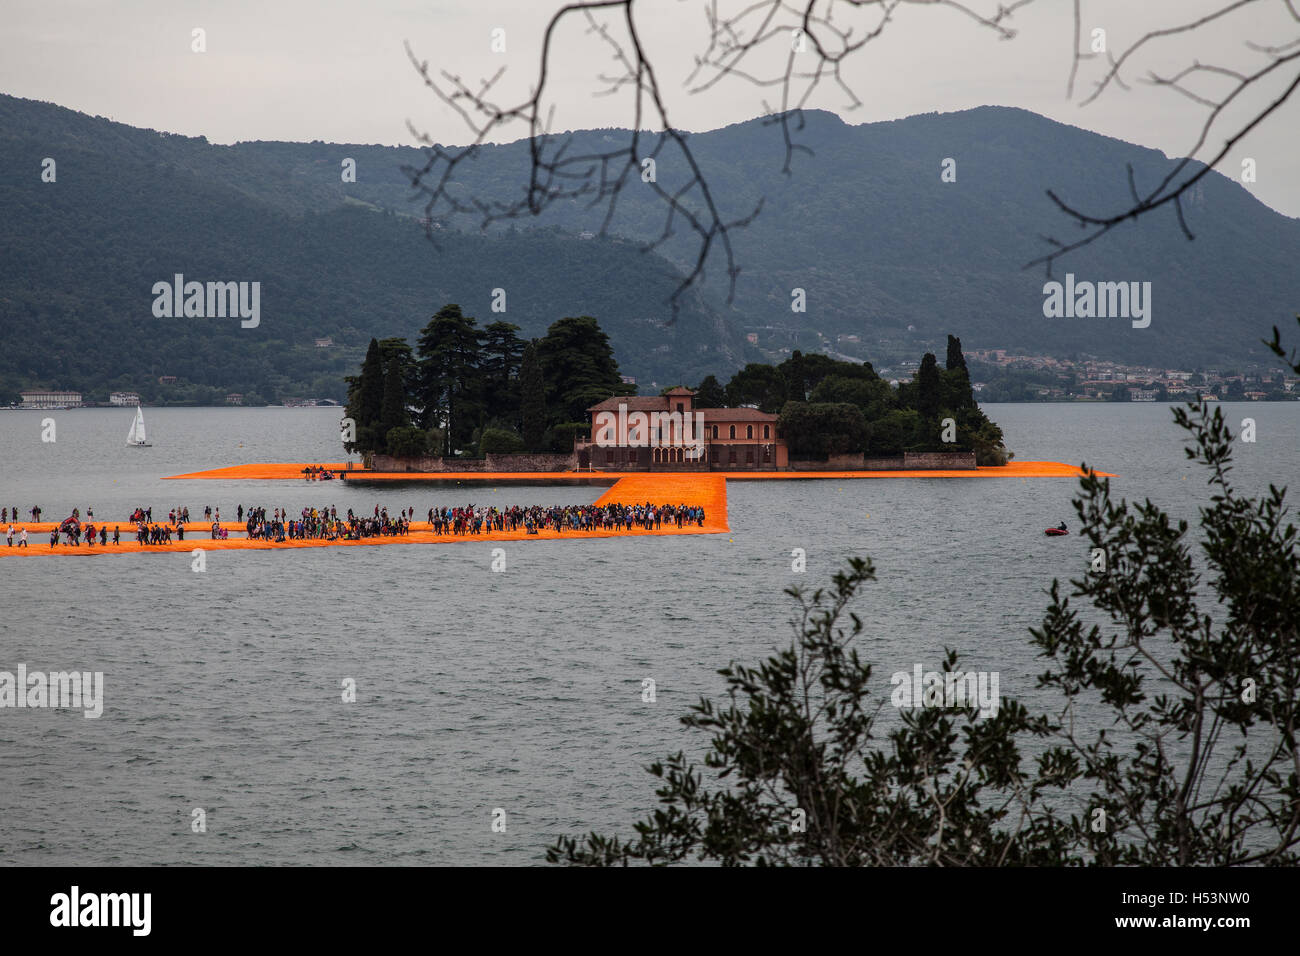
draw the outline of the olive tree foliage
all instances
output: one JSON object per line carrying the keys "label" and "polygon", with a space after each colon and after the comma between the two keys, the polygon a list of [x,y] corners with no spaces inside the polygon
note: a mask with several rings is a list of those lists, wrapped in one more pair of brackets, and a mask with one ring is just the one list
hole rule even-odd
{"label": "olive tree foliage", "polygon": [[[549,861],[585,865],[706,861],[730,865],[1294,865],[1300,861],[1300,692],[1300,565],[1296,527],[1277,486],[1259,499],[1241,495],[1229,480],[1234,439],[1219,411],[1202,404],[1176,409],[1175,420],[1192,438],[1185,453],[1206,470],[1211,496],[1199,510],[1198,535],[1154,504],[1114,500],[1109,481],[1085,469],[1075,503],[1093,559],[1087,572],[1067,586],[1053,580],[1044,619],[1027,637],[1046,664],[1037,681],[1037,698],[1057,702],[1039,715],[1007,696],[994,715],[982,717],[973,707],[904,709],[882,728],[890,697],[853,645],[864,625],[850,605],[875,574],[871,562],[853,558],[828,587],[808,595],[794,587],[793,643],[754,668],[734,663],[720,672],[727,685],[724,705],[703,697],[681,721],[709,738],[699,764],[679,751],[647,768],[658,781],[656,809],[634,826],[635,836],[562,837],[546,851]],[[958,653],[948,650],[943,671],[959,671]]]}
{"label": "olive tree foliage", "polygon": [[[706,96],[726,83],[750,83],[763,92],[762,107],[775,131],[774,151],[787,175],[793,175],[796,157],[812,151],[800,142],[804,110],[824,91],[843,97],[842,108],[851,112],[862,104],[846,75],[847,66],[889,39],[891,25],[912,17],[954,18],[1008,42],[1016,39],[1015,14],[1026,7],[1056,0],[690,0],[574,0],[558,7],[543,32],[540,55],[524,98],[512,102],[497,91],[507,67],[476,81],[433,67],[407,43],[407,55],[427,87],[463,121],[468,146],[443,146],[413,124],[407,125],[424,146],[425,162],[403,168],[424,201],[430,240],[440,216],[471,214],[484,225],[540,214],[552,206],[582,201],[604,211],[602,236],[613,221],[621,191],[630,181],[649,186],[664,206],[663,230],[646,248],[655,249],[680,231],[693,237],[697,256],[671,299],[674,309],[685,291],[704,281],[706,264],[721,262],[729,279],[729,304],[740,268],[730,235],[761,213],[762,199],[734,217],[711,183],[709,168],[697,158],[687,134],[673,126],[669,107],[674,78],[692,95]],[[1047,251],[1031,263],[1046,266],[1124,223],[1170,205],[1186,237],[1194,238],[1183,219],[1180,198],[1293,94],[1300,80],[1300,0],[1224,0],[1201,14],[1179,14],[1116,51],[1098,52],[1081,28],[1089,20],[1089,0],[1071,0],[1073,32],[1066,96],[1073,99],[1086,71],[1092,84],[1081,105],[1138,80],[1184,95],[1205,108],[1205,120],[1180,162],[1157,184],[1138,184],[1129,169],[1130,200],[1113,209],[1097,209],[1052,190],[1048,194],[1076,231],[1069,241],[1046,235]],[[589,40],[607,53],[606,66],[593,79],[593,95],[627,95],[627,138],[606,148],[573,148],[573,134],[553,132],[550,124],[556,100],[548,82],[556,62],[593,54],[593,48],[559,49],[557,29],[572,20],[585,25]],[[1169,46],[1193,35],[1214,42],[1214,31],[1231,20],[1251,21],[1267,6],[1281,10],[1295,25],[1293,34],[1280,38],[1266,30],[1248,49],[1250,66],[1236,53],[1221,49],[1215,63],[1194,59],[1181,70],[1168,72]],[[456,178],[483,145],[523,138],[528,138],[527,162],[519,170],[520,189],[511,197],[472,195]],[[643,27],[648,18],[668,14],[682,19],[684,43],[699,29],[694,66],[684,78],[665,77],[646,49]],[[646,159],[671,162],[688,172],[670,190],[640,176]],[[1235,111],[1245,103],[1248,115],[1244,119]]]}

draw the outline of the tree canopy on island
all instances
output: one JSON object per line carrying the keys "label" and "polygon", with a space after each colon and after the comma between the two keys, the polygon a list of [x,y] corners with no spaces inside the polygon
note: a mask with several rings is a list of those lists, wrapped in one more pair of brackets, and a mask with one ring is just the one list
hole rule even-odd
{"label": "tree canopy on island", "polygon": [[418,335],[414,351],[405,339],[372,340],[359,376],[349,377],[347,413],[356,423],[356,440],[345,443],[349,451],[390,454],[403,457],[471,455],[488,453],[570,451],[574,432],[588,427],[586,408],[613,395],[635,393],[635,387],[623,383],[609,339],[592,316],[565,317],[552,324],[544,337],[524,342],[517,326],[499,320],[480,328],[476,318],[464,314],[458,304],[447,304],[434,314]]}
{"label": "tree canopy on island", "polygon": [[913,381],[901,381],[896,389],[878,375],[870,363],[860,364],[797,351],[777,366],[751,362],[737,372],[723,389],[711,375],[702,382],[696,402],[702,407],[753,407],[780,415],[780,427],[793,459],[824,459],[830,455],[863,452],[870,457],[894,457],[910,451],[975,451],[979,465],[1002,465],[1012,457],[1004,445],[1002,431],[977,405],[959,338],[949,335],[945,369],[940,369],[934,354],[926,352]]}
{"label": "tree canopy on island", "polygon": [[[482,328],[456,304],[444,305],[419,333],[415,350],[401,337],[371,342],[360,375],[349,378],[348,414],[356,423],[356,440],[347,444],[349,451],[385,453],[402,457],[472,455],[523,451],[568,453],[576,435],[589,432],[588,408],[611,396],[635,394],[636,387],[623,382],[608,337],[592,316],[565,317],[552,324],[544,337],[525,343],[511,324],[499,321]],[[695,390],[699,408],[754,407],[779,416],[779,429],[795,460],[863,453],[870,457],[895,457],[909,451],[974,451],[979,465],[1004,465],[1009,458],[1000,428],[976,404],[959,339],[948,336],[947,367],[941,370],[933,353],[925,354],[914,380],[891,386],[871,366],[797,351],[777,366],[750,362],[723,385],[708,375]]]}

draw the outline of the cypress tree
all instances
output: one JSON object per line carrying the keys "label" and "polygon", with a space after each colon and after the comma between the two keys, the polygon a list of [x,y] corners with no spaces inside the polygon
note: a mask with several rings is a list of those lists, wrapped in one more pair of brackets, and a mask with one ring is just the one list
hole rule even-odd
{"label": "cypress tree", "polygon": [[917,409],[926,420],[936,418],[941,406],[941,382],[935,354],[926,352],[917,375]]}
{"label": "cypress tree", "polygon": [[969,374],[959,338],[949,334],[947,338],[947,350],[946,367],[948,371],[959,369]]}
{"label": "cypress tree", "polygon": [[362,366],[361,374],[352,381],[346,413],[356,424],[356,441],[347,444],[349,451],[374,451],[382,446],[382,435],[376,440],[382,404],[384,387],[381,354],[377,340],[372,337]]}
{"label": "cypress tree", "polygon": [[534,452],[540,450],[547,421],[545,394],[545,382],[538,353],[537,340],[533,339],[524,349],[519,376],[521,396],[522,436],[527,451]]}
{"label": "cypress tree", "polygon": [[406,398],[403,366],[399,356],[392,355],[383,373],[383,390],[378,432],[380,443],[386,445],[386,437],[392,429],[403,427],[409,424],[409,417],[406,410]]}

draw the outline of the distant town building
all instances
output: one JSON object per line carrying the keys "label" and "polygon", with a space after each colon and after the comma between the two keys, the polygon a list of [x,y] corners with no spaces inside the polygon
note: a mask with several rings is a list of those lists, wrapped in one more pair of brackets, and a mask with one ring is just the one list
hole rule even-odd
{"label": "distant town building", "polygon": [[158,380],[161,385],[173,384],[177,382],[177,376],[164,375],[166,376],[160,376]]}
{"label": "distant town building", "polygon": [[757,333],[748,333],[746,336],[747,341],[752,345],[757,345],[759,337]]}
{"label": "distant town building", "polygon": [[82,406],[82,393],[74,391],[55,391],[33,390],[21,392],[21,407],[38,409],[51,408],[69,408]]}
{"label": "distant town building", "polygon": [[231,393],[226,395],[225,402],[230,405],[242,405],[244,395],[241,393]]}
{"label": "distant town building", "polygon": [[116,406],[132,406],[140,404],[140,396],[134,392],[112,392],[110,395],[110,404]]}
{"label": "distant town building", "polygon": [[625,375],[621,375],[620,378],[623,384],[634,385],[636,384],[636,378],[632,376]]}
{"label": "distant town building", "polygon": [[577,235],[580,240],[590,240],[595,238],[595,233],[588,231],[584,230]]}
{"label": "distant town building", "polygon": [[1131,400],[1137,402],[1154,402],[1158,394],[1158,390],[1152,389],[1130,388],[1128,390]]}
{"label": "distant town building", "polygon": [[315,339],[315,348],[327,348],[333,346],[332,337],[326,337],[324,338],[319,338]]}

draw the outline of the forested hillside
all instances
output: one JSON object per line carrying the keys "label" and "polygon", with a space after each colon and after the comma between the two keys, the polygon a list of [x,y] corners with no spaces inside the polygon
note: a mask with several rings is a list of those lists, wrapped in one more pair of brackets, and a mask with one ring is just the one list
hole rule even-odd
{"label": "forested hillside", "polygon": [[[542,335],[551,323],[567,315],[595,315],[609,333],[623,372],[642,379],[696,377],[743,362],[743,340],[695,297],[685,302],[675,322],[665,303],[679,280],[666,262],[623,240],[589,240],[538,230],[440,235],[435,246],[414,220],[340,197],[241,151],[130,128],[0,96],[0,331],[0,400],[13,402],[20,387],[41,386],[79,389],[90,399],[105,400],[110,389],[138,390],[147,401],[221,402],[228,391],[267,401],[296,397],[345,399],[344,376],[356,370],[371,336],[407,335],[447,302],[459,303],[467,315],[517,324],[525,338]],[[157,318],[151,288],[178,273],[188,281],[260,281],[260,323],[244,329],[237,318]],[[41,182],[42,158],[55,158],[56,181]],[[494,289],[503,289],[505,312],[492,312]],[[159,385],[162,376],[176,376],[177,384]]]}
{"label": "forested hillside", "polygon": [[[140,391],[149,400],[216,400],[230,390],[274,401],[295,396],[344,398],[343,376],[356,368],[370,338],[406,334],[450,301],[484,321],[509,320],[533,338],[562,316],[594,315],[609,335],[621,368],[642,384],[725,376],[760,356],[743,338],[751,330],[771,358],[786,349],[848,353],[884,365],[943,347],[950,331],[972,348],[1002,348],[1195,369],[1258,359],[1253,342],[1293,314],[1300,299],[1300,222],[1270,211],[1233,180],[1213,173],[1184,208],[1196,241],[1185,240],[1171,213],[1151,215],[1076,253],[1055,271],[1089,281],[1151,282],[1151,323],[1139,329],[1123,318],[1044,318],[1043,271],[1022,266],[1044,250],[1042,235],[1074,236],[1044,194],[1049,187],[1088,209],[1110,211],[1127,200],[1126,163],[1141,184],[1165,173],[1173,162],[1161,154],[1016,110],[994,107],[850,127],[831,114],[807,113],[792,177],[782,176],[779,131],[757,120],[689,137],[727,217],[742,215],[764,198],[761,217],[732,236],[742,271],[734,304],[725,306],[724,262],[714,258],[703,293],[688,296],[675,323],[666,302],[696,249],[683,233],[663,246],[664,259],[638,250],[663,227],[663,209],[635,179],[623,192],[611,239],[578,239],[599,228],[602,212],[575,200],[535,219],[481,233],[472,218],[443,215],[435,249],[416,220],[424,211],[401,167],[421,162],[418,149],[339,144],[261,142],[222,146],[92,118],[53,105],[0,96],[0,401],[31,385],[79,388],[93,398],[119,387]],[[155,319],[150,288],[178,273],[193,281],[261,281],[261,324],[250,330],[231,320]],[[525,145],[487,147],[462,168],[457,194],[489,200],[515,198],[526,180]],[[577,133],[574,149],[619,143],[622,130]],[[671,189],[683,173],[666,160],[657,169],[659,184]],[[807,312],[791,312],[791,289],[806,290]],[[40,179],[46,156],[57,161],[57,181]],[[956,182],[940,181],[945,158],[955,160]],[[490,311],[498,287],[506,290],[506,313]],[[356,162],[356,182],[342,182],[341,163]]]}

